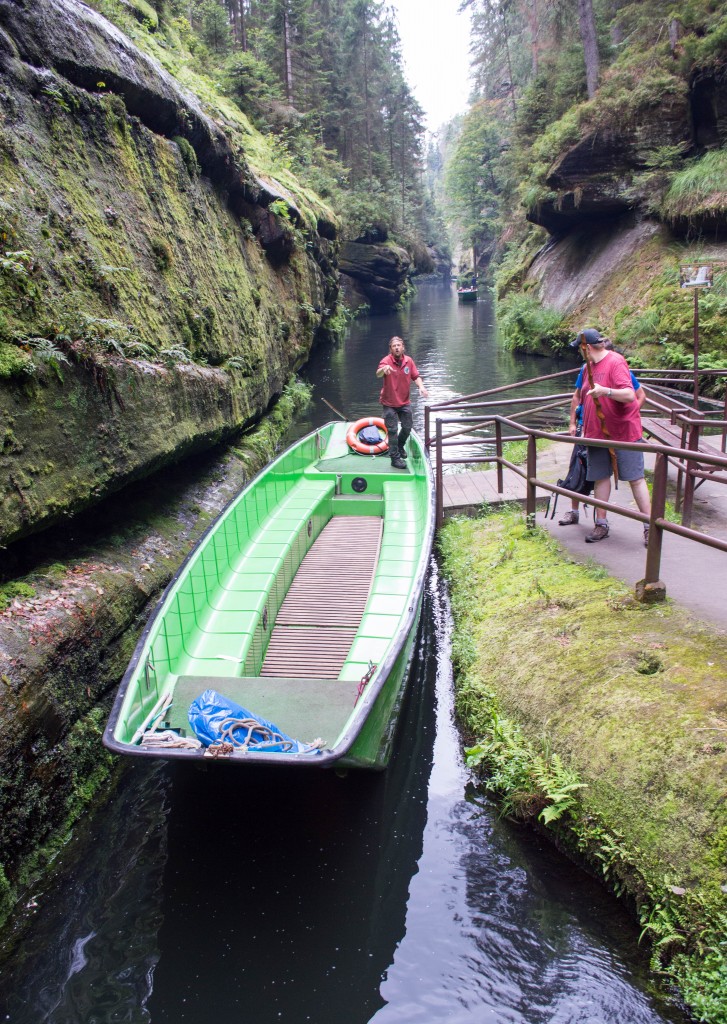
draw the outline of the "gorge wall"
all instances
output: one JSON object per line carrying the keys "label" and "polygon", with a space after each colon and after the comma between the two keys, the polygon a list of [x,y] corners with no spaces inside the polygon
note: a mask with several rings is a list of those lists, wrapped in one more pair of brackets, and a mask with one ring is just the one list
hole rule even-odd
{"label": "gorge wall", "polygon": [[336,304],[336,221],[329,209],[294,181],[275,178],[262,141],[232,104],[205,113],[198,99],[112,25],[77,0],[0,0],[0,519],[0,545],[68,517],[136,478],[228,435],[259,417],[308,355],[315,336]]}
{"label": "gorge wall", "polygon": [[338,300],[336,216],[292,175],[236,107],[216,94],[200,99],[110,23],[78,0],[0,0],[0,583],[24,565],[23,596],[8,603],[0,592],[0,922],[8,914],[24,885],[43,871],[56,843],[108,779],[112,761],[99,741],[110,700],[153,602],[202,530],[274,449],[268,442],[246,460],[206,450],[267,414],[261,429],[277,441],[293,415],[285,386],[325,330]]}
{"label": "gorge wall", "polygon": [[[527,220],[542,230],[532,232],[531,256],[516,286],[562,316],[571,327],[590,322],[611,334],[616,342],[652,361],[664,363],[660,346],[669,345],[691,350],[691,313],[689,299],[679,294],[679,264],[697,260],[723,266],[727,252],[727,207],[725,203],[725,161],[727,80],[706,66],[684,70],[677,53],[660,53],[652,68],[636,71],[615,68],[606,74],[603,87],[591,102],[579,106],[546,131],[535,147],[541,163],[532,171],[532,196],[526,207]],[[709,351],[724,352],[723,331],[708,331],[705,336]]]}

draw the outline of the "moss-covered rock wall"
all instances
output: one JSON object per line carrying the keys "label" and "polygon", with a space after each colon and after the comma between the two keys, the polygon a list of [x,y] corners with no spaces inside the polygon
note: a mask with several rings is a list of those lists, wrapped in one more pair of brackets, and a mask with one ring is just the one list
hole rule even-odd
{"label": "moss-covered rock wall", "polygon": [[310,392],[298,385],[287,387],[269,416],[233,448],[225,446],[129,489],[121,500],[110,499],[69,525],[63,537],[58,530],[14,547],[10,555],[19,559],[18,548],[33,546],[32,567],[21,580],[0,587],[0,927],[25,887],[38,879],[79,815],[108,782],[114,765],[120,763],[103,748],[101,738],[113,696],[153,604],[182,560],[222,508],[269,458]]}
{"label": "moss-covered rock wall", "polygon": [[294,369],[305,361],[317,332],[336,303],[335,219],[326,207],[288,177],[283,185],[260,160],[264,147],[239,111],[223,107],[206,114],[200,101],[113,26],[77,0],[0,0],[0,525],[0,544],[41,528],[198,447],[208,445],[259,417]]}

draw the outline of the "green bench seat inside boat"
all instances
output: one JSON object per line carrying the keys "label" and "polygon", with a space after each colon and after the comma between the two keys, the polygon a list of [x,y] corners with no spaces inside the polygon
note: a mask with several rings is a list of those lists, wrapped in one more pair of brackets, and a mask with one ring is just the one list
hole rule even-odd
{"label": "green bench seat inside boat", "polygon": [[267,510],[257,490],[245,496],[218,525],[173,596],[173,608],[165,617],[152,646],[152,660],[158,684],[169,674],[232,677],[257,675],[264,655],[267,625],[272,623],[301,561],[329,518],[328,500],[335,489],[333,481],[299,479],[281,499],[274,492],[269,495],[271,508]]}

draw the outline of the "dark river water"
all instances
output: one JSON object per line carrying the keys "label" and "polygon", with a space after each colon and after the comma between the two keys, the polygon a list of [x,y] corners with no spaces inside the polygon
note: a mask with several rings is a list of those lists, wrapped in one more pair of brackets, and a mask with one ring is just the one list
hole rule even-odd
{"label": "dark river water", "polygon": [[[532,833],[502,820],[469,783],[453,718],[450,649],[451,623],[445,589],[432,563],[415,661],[393,762],[382,775],[317,773],[211,767],[129,765],[106,806],[77,832],[60,857],[56,880],[30,897],[14,948],[0,964],[0,1020],[22,1024],[96,1024],[161,1022],[287,1024],[484,1024],[649,1024],[686,1019],[648,986],[645,955],[638,949],[636,926],[601,888]],[[489,305],[458,306],[453,290],[425,284],[408,312],[355,325],[345,347],[318,351],[307,372],[316,385],[317,402],[300,431],[332,416],[319,400],[321,395],[352,417],[378,413],[375,367],[391,333],[403,334],[435,401],[549,371],[542,360],[520,360],[497,348]]]}
{"label": "dark river water", "polygon": [[[314,404],[309,416],[300,422],[308,428],[335,418],[322,399],[326,399],[349,419],[381,414],[379,398],[382,383],[374,376],[380,357],[387,353],[389,337],[399,334],[405,341],[408,354],[413,358],[429,393],[428,402],[435,404],[460,396],[559,371],[577,365],[576,361],[563,362],[531,356],[514,355],[496,343],[492,304],[483,300],[473,304],[459,304],[453,286],[432,282],[420,284],[419,294],[406,310],[395,315],[372,317],[352,324],[344,345],[334,348],[324,347],[316,351],[303,374],[315,385]],[[518,393],[524,395],[568,391],[569,384],[561,382],[545,382]],[[412,388],[415,430],[423,431],[423,405],[416,388]]]}

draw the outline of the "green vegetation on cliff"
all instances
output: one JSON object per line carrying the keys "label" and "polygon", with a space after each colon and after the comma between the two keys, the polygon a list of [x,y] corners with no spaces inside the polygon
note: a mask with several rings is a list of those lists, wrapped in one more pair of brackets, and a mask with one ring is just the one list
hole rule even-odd
{"label": "green vegetation on cliff", "polygon": [[670,605],[644,606],[635,602],[626,588],[598,567],[572,563],[546,533],[528,530],[520,512],[448,523],[440,536],[440,549],[451,590],[455,627],[453,643],[457,713],[474,743],[470,762],[485,772],[484,786],[499,798],[506,814],[539,823],[632,906],[653,949],[652,967],[676,980],[700,1021],[727,1021],[727,952],[723,943],[727,918],[727,812],[723,801],[727,776],[727,746],[721,725],[724,689],[723,638]]}
{"label": "green vegetation on cliff", "polygon": [[352,239],[375,230],[389,232],[415,253],[422,240],[432,241],[437,233],[435,218],[421,186],[423,115],[406,81],[395,14],[378,0],[347,0],[335,6],[321,0],[298,0],[294,4],[207,0],[153,0],[154,22],[120,0],[92,0],[92,6],[121,26],[144,49],[213,108],[229,113],[234,106],[247,126],[246,150],[254,165],[300,195],[302,182],[335,208],[344,225],[344,237]]}
{"label": "green vegetation on cliff", "polygon": [[[64,8],[42,3],[11,8],[6,27],[18,50],[8,57],[0,108],[0,350],[0,540],[3,544],[72,515],[130,482],[255,423],[279,394],[290,374],[302,364],[337,307],[336,218],[328,204],[294,176],[288,164],[208,78],[188,72],[186,86],[199,88],[196,97],[84,5]],[[126,5],[115,5],[133,28],[183,78],[185,50],[134,19]],[[43,54],[53,33],[53,58],[64,74],[22,60],[23,46]]]}
{"label": "green vegetation on cliff", "polygon": [[[442,148],[451,195],[450,210],[465,245],[475,248],[496,286],[499,324],[510,347],[531,352],[557,350],[576,325],[594,322],[641,363],[680,367],[692,348],[690,310],[671,283],[680,260],[724,263],[727,214],[724,153],[727,142],[722,114],[726,96],[723,70],[727,54],[727,14],[721,6],[702,0],[675,7],[651,0],[602,4],[585,0],[550,5],[520,0],[504,5],[482,0],[465,0],[471,16],[475,98],[467,114],[451,127]],[[705,367],[727,367],[727,307],[715,289],[707,308]],[[552,258],[544,255],[537,272],[529,273],[537,253],[548,240]],[[638,226],[646,222],[659,226],[658,235],[651,237]],[[639,242],[644,246],[639,266],[629,263]],[[632,231],[632,251],[622,240]]]}

